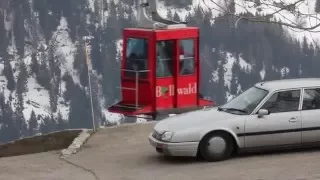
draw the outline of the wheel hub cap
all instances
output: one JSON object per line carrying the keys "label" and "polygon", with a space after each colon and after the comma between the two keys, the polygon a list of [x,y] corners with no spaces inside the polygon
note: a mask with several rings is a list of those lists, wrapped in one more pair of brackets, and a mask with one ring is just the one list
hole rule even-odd
{"label": "wheel hub cap", "polygon": [[211,138],[208,142],[208,149],[209,153],[214,154],[220,154],[224,152],[226,148],[226,143],[223,138],[219,137],[215,137]]}

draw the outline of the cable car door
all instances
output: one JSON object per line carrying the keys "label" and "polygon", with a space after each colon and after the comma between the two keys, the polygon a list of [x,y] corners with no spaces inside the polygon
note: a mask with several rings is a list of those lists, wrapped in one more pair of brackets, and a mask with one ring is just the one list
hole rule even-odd
{"label": "cable car door", "polygon": [[174,60],[176,52],[174,46],[175,48],[175,41],[173,40],[159,40],[161,41],[157,41],[156,46],[156,106],[157,110],[161,110],[165,109],[172,108],[174,107],[175,97],[175,89],[174,91],[175,85],[174,86],[175,82]]}
{"label": "cable car door", "polygon": [[198,93],[198,86],[197,81],[198,83],[197,75],[198,71],[196,67],[198,50],[196,44],[197,46],[197,38],[192,38],[188,39],[181,39],[177,40],[178,52],[177,63],[178,63],[177,67],[176,82],[176,104],[178,108],[183,107],[193,107],[197,105]]}

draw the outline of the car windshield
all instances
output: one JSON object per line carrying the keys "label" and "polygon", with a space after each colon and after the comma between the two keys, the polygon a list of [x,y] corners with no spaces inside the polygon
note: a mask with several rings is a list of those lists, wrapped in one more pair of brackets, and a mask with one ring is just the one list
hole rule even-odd
{"label": "car windshield", "polygon": [[268,91],[266,90],[255,87],[252,87],[250,88],[222,106],[218,108],[220,110],[231,113],[242,114],[251,114],[252,112],[256,107],[264,98],[268,93]]}

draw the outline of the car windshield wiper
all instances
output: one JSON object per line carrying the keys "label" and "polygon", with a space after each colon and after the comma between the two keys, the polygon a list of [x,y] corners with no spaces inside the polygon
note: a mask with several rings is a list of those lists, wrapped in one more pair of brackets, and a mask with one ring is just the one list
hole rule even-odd
{"label": "car windshield wiper", "polygon": [[234,108],[224,108],[218,107],[218,110],[221,111],[238,111],[244,113],[248,113],[246,110]]}

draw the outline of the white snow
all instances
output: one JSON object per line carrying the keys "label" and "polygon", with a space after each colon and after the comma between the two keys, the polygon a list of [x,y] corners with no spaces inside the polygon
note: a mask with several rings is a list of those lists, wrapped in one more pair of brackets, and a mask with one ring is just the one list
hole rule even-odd
{"label": "white snow", "polygon": [[291,70],[287,67],[284,67],[280,70],[281,74],[282,78],[283,77],[289,73],[290,71]]}
{"label": "white snow", "polygon": [[[224,67],[226,71],[224,77],[225,77],[224,81],[225,79],[225,84],[230,90],[230,84],[232,76],[232,69],[234,62],[235,64],[236,58],[232,53],[228,52],[226,54],[227,58],[227,62]],[[250,72],[251,70],[251,65],[246,62],[243,58],[240,58],[241,56],[239,58],[239,63],[241,68],[246,69],[244,68],[249,68]]]}
{"label": "white snow", "polygon": [[264,65],[263,68],[260,72],[260,76],[262,80],[265,78],[266,71]]}
{"label": "white snow", "polygon": [[[62,75],[67,72],[72,76],[75,83],[80,84],[78,75],[76,71],[73,67],[74,58],[75,44],[70,40],[68,25],[66,18],[62,17],[56,31],[53,34],[53,40],[51,43],[55,45],[57,53],[61,58]],[[23,112],[26,119],[28,120],[32,110],[38,115],[44,116],[50,115],[49,92],[37,84],[35,78],[32,76],[29,77],[27,86],[28,90],[25,95],[25,108]],[[168,11],[177,12],[183,22],[185,17],[188,13],[194,14],[192,7],[196,7],[199,5],[205,10],[211,10],[213,16],[217,16],[226,8],[225,4],[226,0],[204,0],[206,4],[201,0],[193,0],[192,6],[184,8],[165,7],[163,2],[159,1],[158,10],[161,16],[166,17]],[[249,11],[254,14],[259,10],[257,8],[261,9],[261,13],[272,13],[278,10],[278,9],[271,6],[263,5],[256,7],[252,7],[253,3],[248,1],[240,0],[236,0],[236,13]],[[303,36],[307,36],[308,40],[313,43],[320,40],[320,33],[302,31],[286,28],[294,38],[302,40]],[[225,85],[230,88],[230,83],[232,75],[232,68],[235,58],[230,52],[224,52],[227,56],[227,62],[224,66],[225,71],[224,81],[225,79]],[[16,79],[19,72],[17,66],[18,59],[16,47],[13,38],[7,51],[15,57],[11,62],[15,77]],[[102,110],[108,122],[115,124],[119,124],[124,118],[123,114],[111,113],[102,108]],[[315,13],[314,10],[315,0],[305,0],[299,7],[299,11],[303,13]],[[276,18],[289,23],[296,23],[296,17],[287,11],[282,11],[276,15]],[[64,119],[68,119],[69,107],[63,103],[64,99],[60,96],[58,100],[58,110],[63,115]],[[316,19],[316,14],[315,17],[303,17],[306,21],[305,26],[311,26],[319,23]],[[31,58],[30,54],[31,50],[30,46],[26,45],[26,56],[23,61],[28,65],[31,63]],[[39,35],[39,47],[43,46],[46,51],[52,44],[45,44],[42,35]],[[5,21],[5,26],[7,30],[12,29],[12,14],[8,14],[8,21]],[[240,66],[245,69],[247,66],[250,71],[252,67],[239,55]],[[282,1],[286,3],[291,3],[297,0],[278,0],[274,1],[266,0],[260,0],[261,2],[269,4],[273,2],[278,2]],[[6,86],[7,80],[1,72],[0,79],[0,89]],[[117,52],[121,54],[122,52],[122,39],[120,38],[117,42]],[[89,8],[94,12],[94,0],[88,0]],[[9,98],[10,92],[5,87],[3,90],[7,101]],[[282,74],[290,72],[287,67],[282,67],[281,72]],[[213,73],[213,81],[217,82],[218,79],[216,70]],[[147,119],[141,118],[137,118],[137,123],[145,123]],[[264,68],[259,72],[263,80],[266,72]],[[65,83],[62,81],[61,88],[61,93],[65,92]],[[227,99],[230,100],[233,96],[227,91]],[[105,21],[108,16],[109,11],[105,11],[104,15]],[[3,64],[0,64],[0,73],[3,69]],[[16,99],[14,91],[11,96]],[[87,21],[90,21],[90,15],[87,16]],[[238,86],[238,91],[241,91],[241,85]],[[15,99],[10,103],[14,104]],[[118,0],[114,1],[118,4]],[[38,58],[42,58],[38,54]],[[314,30],[320,30],[320,28]]]}
{"label": "white snow", "polygon": [[[60,25],[57,27],[57,31],[53,34],[53,41],[50,43],[53,43],[57,49],[56,54],[61,55],[62,55],[61,62],[61,68],[63,76],[67,71],[73,78],[74,83],[79,84],[80,84],[80,82],[76,71],[73,67],[74,57],[75,46],[72,42],[68,31],[68,23],[65,17],[62,17],[60,21]],[[57,38],[55,40],[54,36],[55,37]]]}
{"label": "white snow", "polygon": [[[56,55],[60,57],[61,63],[62,75],[66,72],[73,72],[73,56],[72,51],[73,45],[68,34],[67,23],[66,18],[61,18],[60,24],[57,29],[53,34],[52,40],[49,45],[49,46],[45,44],[44,38],[39,35],[38,47],[40,51],[38,52],[37,57],[38,59],[42,59],[47,56],[48,48],[53,44],[56,49]],[[34,76],[32,74],[27,80],[27,90],[24,95],[24,108],[23,113],[27,122],[29,120],[32,110],[35,112],[36,116],[40,115],[42,117],[47,116],[51,114],[51,110],[49,100],[49,92],[38,84]],[[15,104],[17,100],[16,91],[11,92],[6,88],[7,80],[2,71],[4,67],[3,64],[0,64],[0,70],[1,74],[0,79],[0,87],[3,88],[3,91],[7,102],[11,93],[12,100],[10,102],[13,110],[15,111]],[[10,45],[7,50],[10,55],[13,55],[14,59],[9,63],[12,65],[15,81],[19,73],[18,67],[19,61],[17,54],[17,50],[14,41],[12,40]],[[65,120],[68,120],[68,116],[69,106],[62,103],[64,100],[61,95],[65,90],[65,86],[64,81],[61,86],[61,93],[58,99],[58,112],[52,114],[56,116],[59,111]],[[25,58],[23,59],[28,68],[27,70],[30,72],[31,56],[32,47],[26,44],[25,51]],[[73,76],[75,82],[77,82],[78,76]],[[40,118],[39,124],[41,120]]]}
{"label": "white snow", "polygon": [[32,77],[28,79],[28,85],[27,83],[28,89],[28,90],[25,97],[24,98],[25,104],[25,108],[23,112],[26,119],[27,120],[29,120],[31,113],[32,109],[34,111],[36,115],[40,115],[41,116],[50,114],[49,94],[47,90],[43,90],[45,89],[39,85],[33,77]]}
{"label": "white snow", "polygon": [[118,56],[117,62],[120,62],[121,61],[123,46],[123,39],[119,39],[116,41],[117,53],[121,56]]}
{"label": "white snow", "polygon": [[[225,86],[227,86],[230,90],[230,84],[232,76],[232,68],[236,59],[232,53],[228,52],[221,52],[224,53],[226,56],[226,63],[223,67],[225,71],[224,76]],[[241,68],[243,69],[248,68],[250,72],[252,68],[252,66],[248,63],[239,55],[239,63]],[[213,74],[213,78],[211,79],[215,82],[218,82],[219,78],[218,77],[218,70],[214,70],[212,74]],[[219,60],[220,62],[222,61],[220,60]]]}
{"label": "white snow", "polygon": [[90,10],[94,12],[95,8],[94,7],[94,1],[96,0],[88,0],[89,6],[90,9],[92,9]]}
{"label": "white snow", "polygon": [[[289,24],[296,25],[301,25],[304,27],[311,27],[319,23],[320,23],[319,16],[315,13],[314,9],[316,0],[305,0],[297,4],[297,7],[295,11],[298,11],[299,16],[290,12],[291,11],[284,10],[277,12],[280,9],[278,5],[274,5],[274,3],[280,3],[282,2],[286,4],[291,4],[296,2],[299,0],[260,0],[261,4],[260,6],[255,7],[253,1],[243,0],[235,0],[235,8],[236,14],[248,12],[254,14],[259,13],[264,15],[269,14],[276,12],[273,19],[277,19]],[[320,30],[320,27],[310,30],[315,32],[310,32],[289,27],[285,26],[285,28],[292,36],[292,37],[301,41],[305,35],[310,43],[319,43],[320,37],[320,33],[316,32]],[[194,0],[194,3],[201,6],[205,10],[211,9],[211,10],[216,13],[212,14],[216,16],[220,13],[224,14],[225,10],[226,12],[225,0],[214,0],[210,1],[206,0]],[[240,21],[244,21],[246,19],[240,19]],[[311,14],[309,16],[303,14]],[[207,2],[204,5],[203,1]]]}
{"label": "white snow", "polygon": [[107,121],[110,123],[114,124],[119,125],[124,119],[125,118],[123,114],[113,113],[106,110],[103,110],[103,112],[105,116]]}
{"label": "white snow", "polygon": [[87,140],[91,135],[90,130],[86,129],[84,129],[79,135],[78,137],[74,139],[72,143],[67,149],[63,149],[61,152],[60,158],[66,158],[78,152],[79,150],[82,146]]}
{"label": "white snow", "polygon": [[147,120],[143,118],[137,118],[136,123],[138,124],[142,124],[147,123]]}

